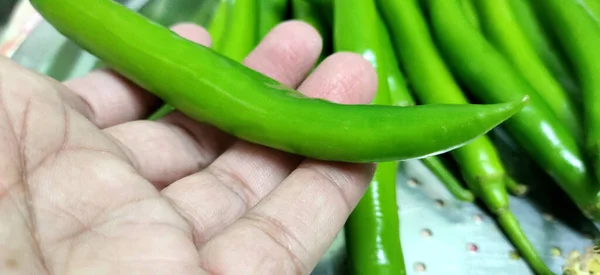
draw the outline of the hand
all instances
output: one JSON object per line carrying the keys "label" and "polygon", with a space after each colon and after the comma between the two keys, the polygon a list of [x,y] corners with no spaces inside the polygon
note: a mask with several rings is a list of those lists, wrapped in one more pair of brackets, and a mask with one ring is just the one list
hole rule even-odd
{"label": "hand", "polygon": [[[108,70],[97,71],[62,84],[27,70],[4,58],[0,62],[0,274],[308,274],[327,249],[366,189],[373,173],[373,165],[334,163],[312,160],[238,140],[208,125],[197,123],[177,111],[156,122],[142,120],[161,103],[158,99]],[[333,54],[309,75],[321,49],[321,39],[316,31],[304,23],[291,21],[277,26],[245,60],[244,64],[308,95],[348,104],[368,103],[375,94],[377,78],[371,65],[358,55],[347,53]],[[172,28],[180,35],[198,43],[209,45],[210,39],[205,29],[183,23]],[[223,112],[236,112],[224,106]]]}

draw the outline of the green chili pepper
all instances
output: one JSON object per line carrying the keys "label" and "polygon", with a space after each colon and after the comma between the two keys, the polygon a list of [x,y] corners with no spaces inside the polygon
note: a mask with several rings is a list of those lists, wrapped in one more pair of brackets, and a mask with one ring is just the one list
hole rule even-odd
{"label": "green chili pepper", "polygon": [[587,11],[590,15],[596,22],[598,24],[600,24],[600,1],[598,0],[584,0],[582,1],[577,1],[580,3],[585,7]]}
{"label": "green chili pepper", "polygon": [[307,0],[291,0],[293,18],[308,23],[318,31],[323,41],[321,54],[316,64],[317,65],[329,55],[333,51],[332,40],[331,38],[332,34],[332,25],[331,18],[333,17],[332,4],[327,2],[318,2]]}
{"label": "green chili pepper", "polygon": [[523,149],[527,151],[546,172],[554,177],[561,187],[589,218],[596,220],[600,219],[598,193],[599,187],[594,181],[575,139],[570,135],[568,130],[558,119],[547,105],[520,74],[512,66],[481,34],[472,29],[462,12],[457,0],[431,0],[429,8],[432,28],[438,45],[445,59],[455,74],[468,88],[472,96],[483,102],[499,102],[521,97],[526,94],[531,97],[531,101],[523,110],[502,125],[520,145]]}
{"label": "green chili pepper", "polygon": [[598,50],[600,46],[600,25],[590,16],[581,2],[574,0],[547,0],[542,4],[536,2],[536,7],[543,13],[547,23],[555,29],[555,34],[560,45],[575,69],[578,80],[581,85],[584,105],[584,119],[586,127],[586,148],[595,168],[596,174],[600,182],[600,54]]}
{"label": "green chili pepper", "polygon": [[399,275],[406,274],[404,258],[400,240],[398,211],[396,197],[396,183],[398,167],[396,162],[379,163],[372,181],[365,194],[354,209],[346,223],[345,232],[348,262],[352,274],[356,275],[365,274],[382,274]]}
{"label": "green chili pepper", "polygon": [[439,158],[435,157],[429,157],[421,160],[421,162],[446,188],[452,196],[458,200],[466,202],[473,202],[475,198],[474,194],[469,190],[464,188],[461,183],[444,164]]}
{"label": "green chili pepper", "polygon": [[208,123],[241,139],[302,156],[323,160],[351,162],[379,162],[404,160],[442,153],[460,146],[487,132],[519,111],[527,104],[527,97],[507,103],[484,105],[439,105],[407,107],[339,104],[316,98],[310,98],[211,49],[187,40],[117,3],[107,0],[63,0],[60,8],[53,0],[34,0],[30,1],[40,14],[62,34],[102,60],[113,69],[191,118]]}
{"label": "green chili pepper", "polygon": [[[414,85],[414,91],[420,101],[426,104],[442,103],[455,104],[464,104],[468,101],[438,52],[434,41],[430,34],[427,22],[416,1],[378,0],[380,8],[395,39],[396,51],[408,77]],[[546,274],[548,269],[522,231],[510,210],[507,189],[519,187],[507,174],[499,155],[490,139],[485,135],[466,145],[449,152],[459,165],[461,174],[470,188],[477,198],[481,199],[496,217],[499,223],[513,243],[524,256],[533,269],[542,274]],[[465,18],[470,30],[478,32]],[[518,193],[523,190],[511,190]]]}
{"label": "green chili pepper", "polygon": [[[378,19],[379,33],[381,41],[381,62],[387,72],[387,82],[392,105],[399,106],[414,106],[416,102],[408,88],[408,87],[397,60],[393,45],[391,41],[387,27],[378,13]],[[440,181],[456,199],[469,202],[474,201],[474,195],[470,191],[465,189],[449,170],[445,166],[441,160],[434,156],[421,159],[421,163],[425,165]]]}
{"label": "green chili pepper", "polygon": [[[415,0],[399,2],[390,0],[378,0],[379,5],[393,35],[395,41],[394,45],[399,59],[413,85],[413,89],[419,100],[426,104],[466,104],[468,101],[437,51],[435,44],[429,34],[427,23]],[[482,136],[469,144],[450,152],[459,164],[468,184],[486,184],[480,180],[470,183],[468,178],[481,179],[504,179],[506,183],[510,183],[509,187],[514,187],[514,182],[507,175],[494,147],[487,137]],[[524,187],[519,185],[513,191],[519,194],[523,192]]]}
{"label": "green chili pepper", "polygon": [[[215,24],[220,27],[215,30],[209,26],[209,32],[213,35],[218,36],[217,31],[223,32],[221,38],[225,40],[220,42],[213,48],[224,55],[236,61],[241,62],[252,50],[258,44],[258,33],[256,32],[258,24],[258,0],[225,0],[222,4],[227,11],[223,12],[217,10],[215,20],[226,20],[224,30],[221,25]],[[225,14],[225,19],[216,17],[221,16]]]}
{"label": "green chili pepper", "polygon": [[272,30],[277,25],[285,20],[287,16],[289,1],[287,0],[259,0],[258,21],[258,41],[262,40],[268,32]]}
{"label": "green chili pepper", "polygon": [[219,0],[219,3],[216,9],[212,19],[208,26],[208,31],[211,37],[212,43],[212,48],[219,50],[223,48],[222,44],[225,43],[223,36],[224,36],[231,22],[227,20],[231,18],[231,11],[230,6],[234,4],[236,0]]}
{"label": "green chili pepper", "polygon": [[[243,22],[246,18],[240,16],[235,12],[240,13],[249,7],[254,7],[258,3],[254,3],[255,0],[222,0],[217,8],[210,24],[208,30],[213,40],[212,48],[224,55],[233,59],[238,62],[242,62],[245,57],[258,42],[253,37],[253,27],[258,24],[258,16],[246,16],[249,27]],[[165,116],[176,109],[168,104],[164,104],[147,119],[152,120],[157,120]],[[254,12],[251,8],[248,12]],[[238,19],[234,19],[237,15]],[[251,22],[255,22],[254,26]]]}
{"label": "green chili pepper", "polygon": [[[365,194],[348,219],[345,228],[347,242],[348,260],[353,274],[406,274],[399,234],[399,220],[396,196],[397,162],[391,162],[379,163],[373,179]],[[371,104],[391,105],[388,81],[388,67],[385,62],[387,57],[383,52],[380,23],[374,0],[335,0],[334,5],[334,52],[347,51],[357,53],[361,55],[370,62],[377,72],[379,83],[376,95]]]}
{"label": "green chili pepper", "polygon": [[478,30],[480,30],[481,27],[480,20],[478,13],[472,1],[482,1],[480,0],[461,0],[462,9],[472,26]]}
{"label": "green chili pepper", "polygon": [[552,75],[537,55],[535,50],[526,37],[518,24],[509,4],[508,0],[486,1],[476,1],[476,6],[481,16],[481,23],[483,32],[492,45],[507,58],[524,77],[558,117],[578,140],[582,138],[582,127],[580,121],[580,115],[576,110],[574,105],[561,85]]}
{"label": "green chili pepper", "polygon": [[538,55],[542,60],[547,68],[551,71],[553,75],[570,95],[572,101],[579,106],[581,102],[580,99],[580,92],[571,70],[565,61],[561,51],[557,49],[552,37],[548,32],[553,32],[553,30],[549,30],[542,25],[540,21],[539,16],[531,5],[530,0],[510,0],[509,3],[518,23],[528,39],[535,49]]}

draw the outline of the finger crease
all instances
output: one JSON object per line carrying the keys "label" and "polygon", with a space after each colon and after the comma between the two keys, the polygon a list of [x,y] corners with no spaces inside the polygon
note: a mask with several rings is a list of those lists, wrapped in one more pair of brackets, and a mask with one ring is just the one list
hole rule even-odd
{"label": "finger crease", "polygon": [[211,165],[206,171],[212,175],[224,185],[228,188],[234,193],[237,194],[244,203],[248,209],[257,201],[259,200],[259,196],[253,190],[249,181],[244,179],[241,175],[237,173],[230,170],[219,167],[216,165]]}
{"label": "finger crease", "polygon": [[175,200],[175,199],[169,196],[162,196],[172,207],[176,212],[192,229],[190,238],[196,247],[196,249],[199,249],[198,245],[204,242],[205,238],[203,232],[203,224],[197,220],[184,209],[192,209],[190,205],[187,207],[182,207],[182,205],[187,205],[187,203],[183,201],[179,200]]}
{"label": "finger crease", "polygon": [[300,248],[305,255],[309,254],[308,250],[290,230],[283,224],[280,221],[269,216],[250,212],[239,219],[248,220],[249,224],[265,234],[268,237],[278,246],[286,251],[289,258],[292,262],[297,273],[298,274],[304,274],[308,269],[300,259],[293,251],[292,247]]}
{"label": "finger crease", "polygon": [[21,134],[18,140],[20,147],[21,175],[21,180],[23,187],[25,198],[25,203],[27,211],[29,232],[32,239],[32,245],[43,269],[47,274],[53,274],[48,267],[46,260],[41,248],[39,231],[37,227],[37,218],[33,208],[33,203],[32,194],[28,177],[27,166],[27,159],[25,149],[26,140],[28,132],[27,132],[29,116],[32,99],[29,97],[23,115],[23,121],[21,127]]}
{"label": "finger crease", "polygon": [[200,160],[197,164],[197,169],[201,169],[209,165],[213,158],[217,152],[212,148],[216,148],[216,146],[212,146],[212,144],[207,144],[209,143],[208,139],[202,139],[200,138],[184,124],[176,121],[169,122],[172,126],[179,129],[189,136],[192,137],[195,142],[193,143],[197,150],[200,154]]}

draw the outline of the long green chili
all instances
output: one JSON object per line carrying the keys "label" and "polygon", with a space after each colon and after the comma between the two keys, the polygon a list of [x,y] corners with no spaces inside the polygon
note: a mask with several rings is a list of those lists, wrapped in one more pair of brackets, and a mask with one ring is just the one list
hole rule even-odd
{"label": "long green chili", "polygon": [[583,155],[576,141],[570,134],[567,128],[558,119],[544,101],[532,88],[522,75],[478,32],[472,29],[461,10],[457,0],[431,0],[429,8],[432,28],[438,45],[447,63],[455,74],[468,89],[469,93],[479,101],[488,103],[499,102],[521,97],[526,94],[531,97],[531,102],[523,110],[502,125],[519,144],[548,174],[552,175],[562,188],[588,217],[595,220],[600,220],[599,186],[593,179],[593,174],[588,168]]}
{"label": "long green chili", "polygon": [[[378,19],[379,33],[381,41],[381,63],[387,72],[387,81],[391,104],[397,106],[414,106],[416,102],[408,87],[395,54],[393,45],[389,35],[389,31],[380,15],[378,13]],[[454,197],[459,200],[470,202],[474,200],[474,195],[469,190],[465,189],[448,168],[443,163],[438,157],[432,156],[420,160],[428,169],[431,173],[435,175]]]}
{"label": "long green chili", "polygon": [[[396,161],[440,154],[461,146],[486,133],[521,110],[528,103],[528,96],[507,103],[484,105],[471,104],[455,105],[435,105],[404,107],[363,104],[348,105],[335,103],[322,99],[310,98],[211,49],[184,39],[165,27],[154,23],[118,3],[108,0],[63,0],[59,7],[54,0],[32,0],[31,3],[43,17],[61,33],[104,62],[113,69],[191,118],[208,123],[241,139],[284,151],[315,159],[358,163]],[[417,144],[413,140],[423,140]]]}
{"label": "long green chili", "polygon": [[597,180],[600,181],[600,50],[600,25],[592,17],[581,2],[576,0],[545,0],[544,3],[535,2],[535,5],[545,17],[548,24],[554,28],[558,43],[565,52],[569,61],[573,66],[582,90],[586,136],[586,150],[595,168]]}
{"label": "long green chili", "polygon": [[530,0],[510,0],[509,2],[514,15],[521,29],[547,68],[551,71],[553,75],[570,95],[572,101],[579,106],[581,102],[579,88],[574,79],[572,71],[565,61],[562,52],[558,50],[551,35],[548,34],[553,30],[544,27],[539,17]]}
{"label": "long green chili", "polygon": [[551,109],[566,126],[577,139],[581,139],[583,135],[582,132],[581,118],[570,98],[559,82],[554,78],[538,56],[534,48],[525,35],[518,24],[517,19],[513,14],[508,0],[499,0],[495,1],[475,1],[478,12],[481,14],[481,23],[483,32],[486,37],[515,67],[525,78]]}
{"label": "long green chili", "polygon": [[[357,275],[366,274],[406,274],[399,234],[399,219],[396,198],[396,175],[398,167],[396,162],[379,163],[373,179],[365,194],[350,216],[345,227],[345,232],[347,241],[348,261],[353,274]],[[334,52],[347,51],[359,54],[369,61],[376,71],[379,81],[377,93],[371,104],[386,105],[391,105],[388,82],[388,68],[385,64],[385,56],[382,52],[380,24],[375,3],[371,0],[335,0],[334,5]]]}
{"label": "long green chili", "polygon": [[[464,104],[468,101],[437,49],[434,39],[431,35],[427,22],[416,1],[378,0],[380,9],[390,30],[392,31],[399,59],[414,87],[413,91],[418,99],[425,104],[445,103],[450,104]],[[523,232],[510,210],[507,190],[508,186],[514,186],[514,181],[509,177],[493,144],[487,136],[483,136],[466,145],[449,152],[458,164],[462,175],[470,189],[478,199],[482,200],[496,217],[499,223],[513,243],[537,272],[544,274],[549,271]],[[478,32],[465,17],[464,19],[470,31]],[[457,1],[457,8],[462,9],[461,4]]]}

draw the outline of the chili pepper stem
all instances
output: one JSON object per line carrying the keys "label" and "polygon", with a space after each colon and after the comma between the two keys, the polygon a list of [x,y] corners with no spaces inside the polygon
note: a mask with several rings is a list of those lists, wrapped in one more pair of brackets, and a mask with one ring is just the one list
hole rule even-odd
{"label": "chili pepper stem", "polygon": [[482,200],[488,209],[495,214],[497,222],[504,231],[506,235],[524,258],[530,267],[534,270],[535,274],[553,274],[542,260],[535,249],[522,230],[518,222],[512,213],[509,208],[509,201],[508,194],[506,190],[506,184],[513,180],[505,176],[489,178],[476,177],[471,177],[467,182],[478,198]]}
{"label": "chili pepper stem", "polygon": [[515,180],[511,178],[507,178],[506,181],[506,189],[512,194],[516,196],[521,196],[525,195],[528,191],[528,187],[515,181]]}
{"label": "chili pepper stem", "polygon": [[459,181],[454,177],[437,157],[431,157],[427,158],[421,159],[421,161],[441,182],[453,196],[457,199],[461,201],[470,202],[474,201],[475,197],[473,193],[469,190],[463,187]]}
{"label": "chili pepper stem", "polygon": [[527,262],[536,274],[544,275],[549,274],[554,274],[547,266],[540,257],[525,235],[513,214],[508,208],[501,208],[497,213],[497,220],[499,224],[506,233],[521,255],[525,258]]}
{"label": "chili pepper stem", "polygon": [[161,107],[148,117],[148,120],[152,120],[154,121],[158,120],[162,118],[171,112],[175,110],[175,108],[168,104],[163,104]]}

